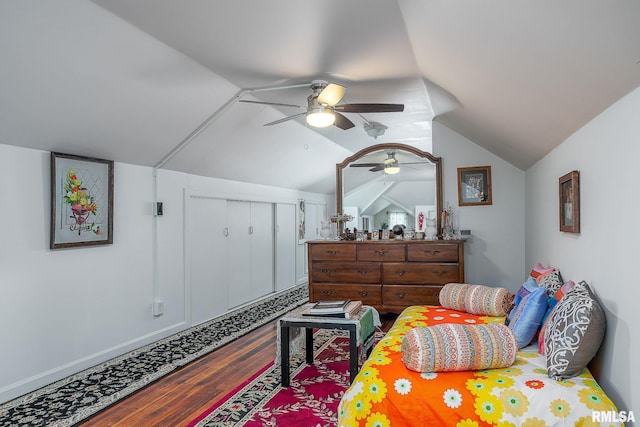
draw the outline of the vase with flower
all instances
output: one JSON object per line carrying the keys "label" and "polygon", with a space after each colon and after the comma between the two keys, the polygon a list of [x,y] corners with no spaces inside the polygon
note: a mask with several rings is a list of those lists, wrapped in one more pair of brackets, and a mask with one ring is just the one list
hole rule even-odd
{"label": "vase with flower", "polygon": [[66,181],[64,187],[65,194],[63,198],[66,203],[70,205],[71,213],[70,217],[73,221],[70,226],[70,230],[77,231],[79,236],[84,231],[89,231],[101,236],[102,232],[100,226],[93,223],[89,223],[89,217],[97,214],[98,208],[94,198],[86,187],[82,187],[82,181],[78,177],[74,169],[68,169],[66,176]]}
{"label": "vase with flower", "polygon": [[344,231],[344,223],[354,220],[352,215],[338,213],[336,214],[335,214],[330,217],[330,221],[331,223],[335,223],[337,227],[337,233],[339,237]]}

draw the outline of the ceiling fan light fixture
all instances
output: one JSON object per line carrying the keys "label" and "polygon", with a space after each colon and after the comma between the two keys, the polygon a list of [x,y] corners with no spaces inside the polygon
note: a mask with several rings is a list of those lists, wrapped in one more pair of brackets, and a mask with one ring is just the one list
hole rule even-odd
{"label": "ceiling fan light fixture", "polygon": [[391,175],[396,174],[400,171],[399,165],[394,153],[392,152],[388,152],[387,154],[388,158],[384,160],[384,172]]}
{"label": "ceiling fan light fixture", "polygon": [[375,139],[384,134],[386,129],[388,127],[384,125],[376,122],[367,122],[365,123],[364,123],[363,127],[367,134]]}
{"label": "ceiling fan light fixture", "polygon": [[321,106],[309,108],[306,118],[307,123],[311,126],[320,128],[325,127],[332,126],[335,122],[335,115],[331,110]]}
{"label": "ceiling fan light fixture", "polygon": [[393,163],[385,165],[384,170],[385,173],[390,175],[397,174],[400,170],[399,166],[397,164]]}

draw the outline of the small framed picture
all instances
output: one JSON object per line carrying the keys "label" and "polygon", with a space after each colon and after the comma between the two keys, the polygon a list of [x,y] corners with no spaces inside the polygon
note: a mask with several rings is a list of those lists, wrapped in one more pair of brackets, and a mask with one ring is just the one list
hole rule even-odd
{"label": "small framed picture", "polygon": [[382,232],[381,240],[389,240],[389,230],[387,229],[383,229]]}
{"label": "small framed picture", "polygon": [[491,166],[480,166],[478,167],[470,167],[458,168],[458,192],[459,206],[492,205]]}
{"label": "small framed picture", "polygon": [[413,230],[406,230],[404,233],[404,240],[414,240],[415,238],[415,231]]}
{"label": "small framed picture", "polygon": [[364,232],[362,230],[358,230],[356,234],[356,239],[357,241],[361,241],[365,240],[364,236]]}
{"label": "small framed picture", "polygon": [[50,190],[51,195],[50,216],[50,249],[56,249],[113,244],[114,163],[114,161],[61,153],[52,152],[50,158],[51,169]]}
{"label": "small framed picture", "polygon": [[379,235],[379,230],[373,230],[371,233],[371,240],[379,240],[380,236]]}
{"label": "small framed picture", "polygon": [[579,172],[574,170],[559,178],[559,213],[560,231],[565,232],[576,233],[580,233],[580,208],[579,185]]}

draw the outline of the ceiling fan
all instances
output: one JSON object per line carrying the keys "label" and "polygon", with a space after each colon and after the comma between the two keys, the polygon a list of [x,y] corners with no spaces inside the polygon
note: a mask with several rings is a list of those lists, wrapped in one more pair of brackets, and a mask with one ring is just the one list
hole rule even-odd
{"label": "ceiling fan", "polygon": [[422,164],[425,162],[417,162],[401,163],[397,160],[395,156],[395,152],[389,151],[391,152],[387,152],[387,158],[383,162],[373,163],[353,163],[348,166],[353,167],[369,167],[371,172],[377,172],[383,170],[387,174],[397,174],[400,170],[400,165]]}
{"label": "ceiling fan", "polygon": [[374,103],[362,103],[338,104],[343,97],[346,91],[346,87],[338,84],[332,83],[322,80],[315,80],[311,82],[310,88],[313,93],[307,97],[307,107],[293,104],[245,100],[240,100],[240,102],[271,105],[306,109],[306,111],[265,124],[264,126],[268,126],[278,124],[304,115],[308,124],[315,127],[325,127],[334,125],[344,130],[349,129],[355,126],[353,122],[341,113],[368,113],[391,112],[400,112],[404,111],[404,104]]}

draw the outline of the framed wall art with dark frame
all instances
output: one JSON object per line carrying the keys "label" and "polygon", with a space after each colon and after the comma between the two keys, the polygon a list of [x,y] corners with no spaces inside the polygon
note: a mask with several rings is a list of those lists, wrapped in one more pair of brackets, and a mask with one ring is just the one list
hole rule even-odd
{"label": "framed wall art with dark frame", "polygon": [[114,182],[114,162],[110,160],[99,159],[55,152],[51,152],[51,193],[50,248],[54,249],[113,244],[113,204]]}
{"label": "framed wall art with dark frame", "polygon": [[458,168],[458,206],[492,205],[491,166],[477,166],[475,167],[468,167]]}
{"label": "framed wall art with dark frame", "polygon": [[579,171],[574,170],[559,178],[559,215],[560,231],[565,232],[576,233],[580,233],[580,204]]}

